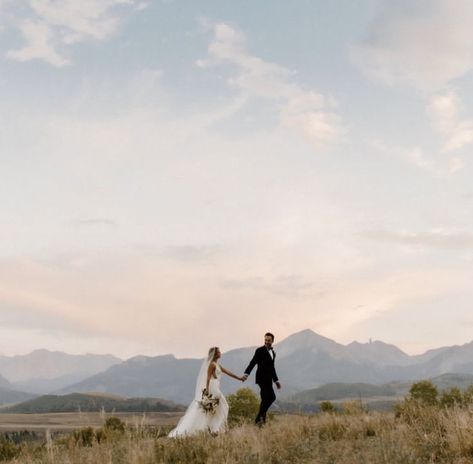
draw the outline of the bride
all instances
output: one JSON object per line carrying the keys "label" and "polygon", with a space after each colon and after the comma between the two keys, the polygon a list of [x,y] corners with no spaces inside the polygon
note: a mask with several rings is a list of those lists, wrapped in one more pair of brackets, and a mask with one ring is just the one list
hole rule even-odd
{"label": "bride", "polygon": [[229,407],[227,402],[220,390],[220,377],[222,372],[240,381],[244,381],[244,377],[239,377],[219,365],[218,361],[221,356],[220,348],[216,347],[209,348],[207,359],[204,359],[197,379],[194,399],[191,403],[176,427],[169,433],[169,437],[176,437],[190,435],[203,431],[209,431],[212,433],[217,433],[225,431],[227,426],[227,419]]}

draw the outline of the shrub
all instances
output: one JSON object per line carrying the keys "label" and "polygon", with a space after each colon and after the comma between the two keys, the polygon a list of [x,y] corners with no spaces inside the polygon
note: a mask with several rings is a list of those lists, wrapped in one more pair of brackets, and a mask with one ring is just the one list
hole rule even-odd
{"label": "shrub", "polygon": [[73,434],[73,438],[75,442],[76,445],[80,446],[84,446],[88,447],[92,446],[95,440],[95,433],[93,428],[91,427],[87,427],[74,431]]}
{"label": "shrub", "polygon": [[464,403],[464,396],[458,387],[453,387],[448,390],[443,392],[440,401],[441,406],[446,407],[452,407],[456,406],[461,407]]}
{"label": "shrub", "polygon": [[463,393],[463,404],[466,405],[473,403],[473,385],[471,385],[465,389]]}
{"label": "shrub", "polygon": [[415,383],[412,385],[409,391],[411,399],[415,400],[425,405],[438,405],[438,392],[437,388],[433,385],[431,381],[427,380],[423,380]]}
{"label": "shrub", "polygon": [[20,447],[10,440],[6,439],[3,436],[0,440],[0,461],[8,461],[18,457],[21,451]]}
{"label": "shrub", "polygon": [[352,401],[348,401],[343,403],[342,408],[344,414],[351,415],[355,415],[364,412],[365,410],[361,401],[359,400],[354,400]]}
{"label": "shrub", "polygon": [[124,432],[125,430],[125,423],[118,417],[113,416],[115,417],[111,417],[106,420],[103,428],[106,430],[120,432]]}
{"label": "shrub", "polygon": [[229,404],[229,420],[230,424],[240,423],[253,421],[259,409],[259,400],[254,391],[248,388],[240,389],[234,394],[228,396],[227,400]]}
{"label": "shrub", "polygon": [[98,443],[102,443],[108,440],[112,440],[120,439],[125,432],[126,428],[126,424],[119,418],[115,416],[111,416],[113,417],[107,418],[102,428],[98,429],[96,433],[96,438]]}
{"label": "shrub", "polygon": [[336,412],[336,409],[332,402],[328,401],[324,401],[320,403],[320,411],[326,413],[332,413]]}

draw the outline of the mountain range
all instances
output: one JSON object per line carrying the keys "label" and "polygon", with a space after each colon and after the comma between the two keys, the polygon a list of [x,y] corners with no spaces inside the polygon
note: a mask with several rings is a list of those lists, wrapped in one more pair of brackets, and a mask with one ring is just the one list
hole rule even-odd
{"label": "mountain range", "polygon": [[82,355],[71,355],[66,353],[41,349],[25,355],[6,356],[0,354],[0,405],[11,404],[30,399],[41,394],[50,392],[80,381],[106,369],[123,361],[115,356],[90,354]]}
{"label": "mountain range", "polygon": [[25,355],[5,356],[0,354],[0,374],[7,379],[11,387],[16,389],[34,393],[46,393],[54,389],[58,389],[76,382],[107,369],[113,365],[123,361],[113,355],[98,355],[94,354],[78,355],[72,355],[61,352],[41,349]]}
{"label": "mountain range", "polygon": [[[280,396],[288,396],[304,390],[316,388],[327,383],[367,383],[379,385],[395,381],[405,382],[434,377],[449,373],[473,374],[473,342],[459,346],[443,347],[428,351],[422,355],[410,356],[395,346],[379,341],[364,343],[354,342],[347,345],[340,344],[308,329],[291,335],[275,345],[277,370],[284,387]],[[100,392],[128,397],[155,397],[185,404],[193,397],[194,384],[202,359],[179,359],[172,355],[158,356],[137,356],[124,361],[112,357],[98,358],[87,367],[96,371],[87,376],[85,365],[78,363],[81,369],[76,371],[71,367],[67,372],[56,365],[54,370],[50,365],[43,368],[43,378],[39,376],[41,360],[39,355],[32,376],[28,378],[26,370],[20,382],[18,373],[13,383],[10,370],[2,370],[2,360],[0,356],[0,373],[16,388],[41,393],[69,394],[75,392]],[[222,365],[238,374],[242,373],[252,356],[256,347],[245,347],[224,352],[221,361]],[[226,395],[241,387],[241,383],[223,376],[222,389]],[[79,380],[66,383],[67,377],[78,374]],[[244,385],[254,387],[254,381],[251,377]],[[59,380],[59,387],[53,386],[52,379]],[[51,359],[51,353],[41,351]],[[49,380],[44,376],[44,372],[49,372]]]}
{"label": "mountain range", "polygon": [[[447,373],[462,373],[473,374],[473,362],[469,365],[468,360],[473,360],[473,342],[462,346],[444,347],[426,352],[422,355],[410,356],[395,346],[379,341],[364,343],[353,342],[348,345],[343,345],[309,330],[304,330],[288,337],[274,346],[277,356],[277,372],[284,386],[283,394],[288,395],[304,390],[335,382],[361,382],[379,385],[394,381],[410,381],[438,376]],[[132,358],[105,371],[62,389],[59,393],[99,391],[127,396],[151,396],[164,398],[181,403],[186,403],[191,399],[194,391],[193,380],[196,376],[202,360],[196,359],[178,359],[171,355],[151,357],[140,356]],[[242,373],[251,358],[256,347],[248,347],[229,351],[223,354],[221,361],[222,365],[236,373]],[[224,376],[222,380],[222,390],[228,394],[241,387],[240,383]],[[244,385],[254,387],[253,379],[251,379]]]}

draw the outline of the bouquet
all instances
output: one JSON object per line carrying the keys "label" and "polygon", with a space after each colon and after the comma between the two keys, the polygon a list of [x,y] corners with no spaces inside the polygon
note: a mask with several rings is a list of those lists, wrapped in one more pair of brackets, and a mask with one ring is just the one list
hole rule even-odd
{"label": "bouquet", "polygon": [[201,401],[198,402],[201,409],[207,414],[215,414],[216,410],[217,407],[219,403],[219,399],[218,398],[214,398],[205,388],[202,392],[202,397]]}

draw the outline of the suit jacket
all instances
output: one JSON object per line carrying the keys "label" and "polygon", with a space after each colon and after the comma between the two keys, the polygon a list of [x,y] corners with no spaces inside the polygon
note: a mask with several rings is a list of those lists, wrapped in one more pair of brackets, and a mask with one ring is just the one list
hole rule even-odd
{"label": "suit jacket", "polygon": [[265,345],[261,347],[257,348],[253,357],[245,371],[245,374],[250,375],[253,368],[257,365],[256,378],[256,384],[260,385],[263,384],[269,384],[271,385],[273,381],[276,382],[279,380],[276,373],[275,366],[275,361],[276,355],[274,351],[274,359],[272,359],[271,355]]}

